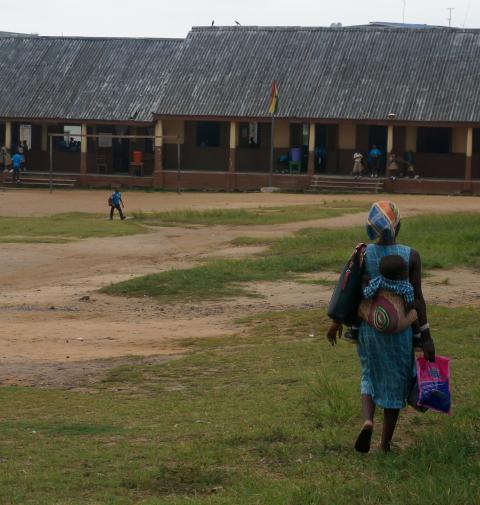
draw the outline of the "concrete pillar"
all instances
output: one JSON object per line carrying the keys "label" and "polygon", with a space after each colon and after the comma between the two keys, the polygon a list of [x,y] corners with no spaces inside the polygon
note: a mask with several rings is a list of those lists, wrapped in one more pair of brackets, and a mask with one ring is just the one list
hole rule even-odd
{"label": "concrete pillar", "polygon": [[[154,166],[153,179],[152,183],[154,187],[160,188],[164,186],[163,161],[163,123],[160,119],[155,122],[154,155]],[[179,138],[177,142],[180,142]]]}
{"label": "concrete pillar", "polygon": [[44,152],[48,151],[48,125],[46,124],[42,124],[41,129],[41,150]]}
{"label": "concrete pillar", "polygon": [[471,181],[472,177],[472,165],[473,143],[473,128],[468,128],[466,138],[466,157],[465,176],[465,180]]}
{"label": "concrete pillar", "polygon": [[393,143],[394,135],[394,127],[391,125],[390,124],[387,128],[387,154],[393,152],[394,147]]}
{"label": "concrete pillar", "polygon": [[230,124],[229,149],[229,162],[228,169],[229,173],[228,178],[228,190],[235,190],[236,184],[235,185],[236,159],[236,151],[238,143],[238,123],[235,121],[231,121]]}
{"label": "concrete pillar", "polygon": [[308,152],[308,156],[307,173],[310,177],[314,175],[315,161],[315,123],[311,122],[309,126],[309,135]]}
{"label": "concrete pillar", "polygon": [[236,153],[238,133],[238,126],[237,128],[238,123],[234,121],[230,121],[230,128],[229,151],[229,172],[235,172],[236,166]]}
{"label": "concrete pillar", "polygon": [[409,151],[416,152],[417,148],[417,127],[413,127],[409,126],[407,128],[406,126],[405,151]]}
{"label": "concrete pillar", "polygon": [[82,184],[85,183],[85,177],[87,173],[87,125],[82,123],[81,128],[81,140],[80,163],[80,179]]}
{"label": "concrete pillar", "polygon": [[5,147],[10,150],[12,146],[12,124],[9,120],[5,124]]}

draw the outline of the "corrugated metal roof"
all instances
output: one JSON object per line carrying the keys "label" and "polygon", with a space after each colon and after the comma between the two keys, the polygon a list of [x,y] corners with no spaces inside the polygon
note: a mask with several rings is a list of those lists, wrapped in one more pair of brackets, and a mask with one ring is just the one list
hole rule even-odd
{"label": "corrugated metal roof", "polygon": [[172,71],[166,90],[157,107],[158,115],[250,117],[266,117],[271,83],[275,79],[279,92],[278,117],[329,119],[386,120],[388,113],[395,113],[397,121],[480,122],[480,31],[432,27],[419,29],[409,28],[348,27],[341,28],[261,27],[209,27],[192,29],[182,46],[179,57]]}
{"label": "corrugated metal roof", "polygon": [[0,32],[0,37],[36,37],[39,35],[34,33],[31,34],[15,32],[1,31]]}
{"label": "corrugated metal roof", "polygon": [[125,121],[131,119],[139,121],[151,121],[156,102],[161,95],[174,58],[182,41],[177,39],[124,39],[110,38],[17,37],[13,38],[0,38],[0,118],[39,118],[48,119]]}

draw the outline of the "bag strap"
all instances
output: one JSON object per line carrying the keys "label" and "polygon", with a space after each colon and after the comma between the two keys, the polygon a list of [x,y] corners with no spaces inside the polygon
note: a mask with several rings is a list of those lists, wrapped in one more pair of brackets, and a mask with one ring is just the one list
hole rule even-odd
{"label": "bag strap", "polygon": [[349,262],[349,266],[352,267],[356,257],[358,256],[359,260],[359,265],[362,266],[364,261],[367,245],[364,243],[360,243],[356,245]]}
{"label": "bag strap", "polygon": [[360,268],[362,268],[364,263],[365,254],[367,245],[364,243],[360,243],[356,245],[356,246],[347,264],[347,268],[343,279],[342,286],[343,291],[345,289],[349,279],[351,271],[355,263],[355,259],[356,259],[358,255],[358,259]]}

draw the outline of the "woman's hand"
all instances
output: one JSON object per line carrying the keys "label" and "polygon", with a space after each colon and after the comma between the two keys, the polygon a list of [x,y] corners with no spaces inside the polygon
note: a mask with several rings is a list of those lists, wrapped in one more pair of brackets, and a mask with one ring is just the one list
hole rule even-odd
{"label": "woman's hand", "polygon": [[327,338],[329,342],[330,342],[332,346],[336,344],[337,342],[337,334],[339,339],[340,337],[341,339],[343,329],[343,325],[340,323],[333,321],[330,327],[327,332]]}
{"label": "woman's hand", "polygon": [[423,339],[423,351],[425,359],[430,362],[434,362],[435,360],[435,348],[433,340],[430,336],[429,338]]}

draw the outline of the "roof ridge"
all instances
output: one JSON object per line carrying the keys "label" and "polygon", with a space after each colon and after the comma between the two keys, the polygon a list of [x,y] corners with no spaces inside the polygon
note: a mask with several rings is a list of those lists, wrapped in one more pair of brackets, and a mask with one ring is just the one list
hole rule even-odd
{"label": "roof ridge", "polygon": [[225,26],[192,26],[191,32],[214,31],[287,31],[342,31],[376,31],[383,32],[387,31],[392,32],[410,32],[441,31],[476,33],[480,33],[480,28],[469,28],[453,27],[430,25],[420,25],[414,28],[410,25],[403,26],[391,26],[357,25],[335,27],[325,26],[282,26],[234,25],[229,25]]}
{"label": "roof ridge", "polygon": [[0,38],[1,40],[8,39],[23,40],[21,39],[50,40],[96,40],[100,41],[111,40],[121,40],[128,41],[132,40],[151,41],[175,41],[182,42],[186,39],[175,37],[128,37],[110,37],[102,36],[98,37],[92,36],[69,36],[41,35],[23,35],[19,36],[1,36]]}

